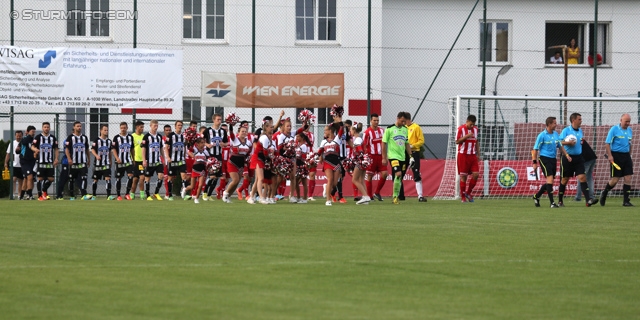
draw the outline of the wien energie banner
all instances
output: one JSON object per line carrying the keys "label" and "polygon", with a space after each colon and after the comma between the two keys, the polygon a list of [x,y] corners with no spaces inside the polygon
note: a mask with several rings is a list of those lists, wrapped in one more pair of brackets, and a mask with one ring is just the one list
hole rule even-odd
{"label": "wien energie banner", "polygon": [[182,51],[169,50],[72,48],[30,48],[6,46],[0,46],[0,104],[19,106],[84,107],[155,108],[181,108],[183,80],[182,63]]}
{"label": "wien energie banner", "polygon": [[203,106],[241,107],[252,108],[294,107],[301,108],[328,108],[335,104],[343,105],[344,95],[344,73],[304,74],[258,74],[244,73],[234,74],[224,73],[202,72],[202,91],[201,102]]}

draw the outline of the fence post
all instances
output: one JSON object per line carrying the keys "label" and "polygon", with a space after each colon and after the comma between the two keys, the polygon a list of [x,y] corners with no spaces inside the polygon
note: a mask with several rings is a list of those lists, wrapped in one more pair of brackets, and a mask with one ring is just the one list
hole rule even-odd
{"label": "fence post", "polygon": [[[55,118],[54,128],[56,135],[56,139],[58,142],[59,147],[58,150],[60,150],[60,146],[63,146],[63,151],[64,149],[64,143],[61,143],[59,137],[60,137],[59,128],[59,115],[60,114],[56,113]],[[54,167],[55,172],[54,176],[54,180],[56,188],[56,196],[57,194],[57,190],[59,181],[59,177],[58,166]],[[61,164],[61,161],[59,161],[59,164]],[[64,155],[64,150],[63,153]]]}
{"label": "fence post", "polygon": [[[528,116],[529,118],[528,109],[528,100],[525,100],[525,105],[524,109],[525,117],[525,123],[528,123]],[[527,96],[526,94],[525,96]]]}
{"label": "fence post", "polygon": [[[9,179],[10,185],[9,191],[11,200],[14,200],[14,192],[13,187],[14,189],[13,174],[13,165],[15,157],[15,150],[14,148],[10,148],[10,155],[11,153],[10,158],[9,171],[10,175]],[[10,106],[10,135],[14,135],[14,106]],[[13,144],[14,139],[11,139],[9,145],[12,146]],[[12,2],[11,1],[13,7],[13,0]]]}
{"label": "fence post", "polygon": [[[637,110],[638,116],[638,122],[640,125],[640,102],[638,102],[638,112]],[[640,99],[640,91],[638,91],[638,96]]]}
{"label": "fence post", "polygon": [[136,108],[133,108],[132,111],[132,131],[135,131],[136,115]]}
{"label": "fence post", "polygon": [[[563,105],[562,100],[558,101],[560,102],[559,107],[560,105],[560,113],[559,118],[562,120],[566,120],[563,117]],[[564,96],[562,95],[564,94],[559,94],[560,97]],[[564,124],[565,124],[565,121],[561,122]]]}
{"label": "fence post", "polygon": [[[602,123],[602,100],[599,105],[599,124],[601,127]],[[602,93],[600,95],[602,98]]]}

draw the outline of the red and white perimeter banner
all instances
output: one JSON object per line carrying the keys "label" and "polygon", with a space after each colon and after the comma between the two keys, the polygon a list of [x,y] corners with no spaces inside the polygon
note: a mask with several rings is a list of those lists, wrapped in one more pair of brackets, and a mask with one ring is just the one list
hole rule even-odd
{"label": "red and white perimeter banner", "polygon": [[[545,181],[540,171],[537,180],[530,161],[487,161],[489,172],[484,171],[484,162],[479,164],[481,176],[474,190],[474,195],[479,196],[485,194],[491,196],[530,196],[539,190],[540,186]],[[424,196],[435,196],[440,185],[444,171],[445,160],[421,160],[421,173]],[[412,173],[409,169],[404,177],[403,182],[406,197],[417,196]],[[317,171],[315,192],[313,196],[322,197],[322,185],[327,182],[323,172]],[[343,196],[353,196],[351,177],[348,173],[343,180]],[[393,187],[390,174],[381,192],[382,196],[387,197],[391,196]],[[575,195],[576,189],[576,178],[571,178],[567,184],[566,195]],[[557,173],[554,184],[554,189],[557,193],[560,177]],[[380,178],[377,174],[373,180],[373,189],[377,187]],[[490,182],[485,188],[485,178]],[[286,195],[289,192],[287,187]]]}
{"label": "red and white perimeter banner", "polygon": [[[445,160],[421,160],[421,173],[424,196],[434,196],[436,193],[441,181],[444,170]],[[410,169],[404,177],[403,182],[406,197],[412,197],[417,196],[413,179],[413,174]],[[314,197],[322,197],[322,186],[326,181],[326,177],[324,173],[318,170],[316,174],[316,187],[314,191]],[[393,188],[393,184],[391,174],[391,167],[388,168],[389,175],[381,192],[382,197],[387,197],[392,196]],[[353,189],[350,175],[346,174],[343,180],[343,196],[353,196]],[[377,174],[373,179],[373,190],[375,191],[381,177]],[[285,194],[289,194],[288,186]]]}
{"label": "red and white perimeter banner", "polygon": [[[537,177],[533,169],[531,161],[501,160],[495,160],[493,161],[488,161],[489,165],[489,169],[488,176],[486,172],[482,173],[484,178],[489,180],[489,189],[488,195],[493,196],[501,195],[522,196],[532,195],[539,190],[541,185],[545,180],[539,168]],[[565,195],[575,195],[576,191],[576,177],[569,179],[565,193]],[[557,192],[560,181],[560,170],[559,166],[560,162],[558,160],[558,166],[553,189]],[[476,188],[477,192],[484,188],[481,186]]]}
{"label": "red and white perimeter banner", "polygon": [[344,96],[344,73],[303,74],[262,74],[240,73],[236,74],[224,73],[217,73],[202,71],[201,104],[205,106],[237,107],[254,108],[292,107],[301,108],[328,108],[335,104],[343,106]]}

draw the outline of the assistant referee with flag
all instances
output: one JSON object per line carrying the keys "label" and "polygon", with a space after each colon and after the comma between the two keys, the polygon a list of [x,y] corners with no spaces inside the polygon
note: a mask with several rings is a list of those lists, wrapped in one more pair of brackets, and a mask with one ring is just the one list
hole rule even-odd
{"label": "assistant referee with flag", "polygon": [[605,205],[606,199],[609,191],[613,189],[621,177],[624,177],[623,194],[623,206],[628,207],[634,206],[630,201],[631,180],[633,173],[633,164],[631,156],[631,150],[632,130],[630,127],[631,118],[629,114],[623,114],[619,125],[613,126],[608,133],[605,143],[606,152],[611,166],[611,178],[601,194],[600,199],[601,206]]}

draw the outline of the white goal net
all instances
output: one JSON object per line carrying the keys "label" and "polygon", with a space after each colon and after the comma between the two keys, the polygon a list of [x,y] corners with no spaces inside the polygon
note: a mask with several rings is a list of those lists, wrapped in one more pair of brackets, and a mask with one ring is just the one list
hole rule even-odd
{"label": "white goal net", "polygon": [[[591,146],[598,157],[593,171],[595,196],[598,196],[610,177],[610,167],[605,155],[605,140],[610,128],[620,123],[621,115],[627,113],[631,115],[631,127],[637,137],[632,140],[632,156],[635,174],[632,181],[632,194],[637,194],[640,187],[640,140],[637,136],[640,132],[638,121],[640,114],[640,98],[545,97],[529,96],[457,96],[449,100],[449,133],[447,154],[443,178],[434,199],[447,200],[460,199],[459,178],[457,170],[457,146],[455,141],[458,126],[465,123],[468,115],[475,115],[477,119],[476,125],[479,130],[479,142],[481,150],[479,157],[479,166],[480,176],[472,194],[475,198],[511,198],[531,196],[538,190],[543,179],[542,175],[538,171],[538,181],[532,167],[531,151],[537,136],[545,127],[546,118],[552,116],[557,118],[557,130],[559,134],[569,123],[569,118],[572,113],[581,113],[584,138]],[[576,181],[573,177],[567,185],[565,197],[573,197],[576,192]],[[621,182],[610,195],[621,194]],[[559,184],[559,173],[553,186],[556,191]]]}

